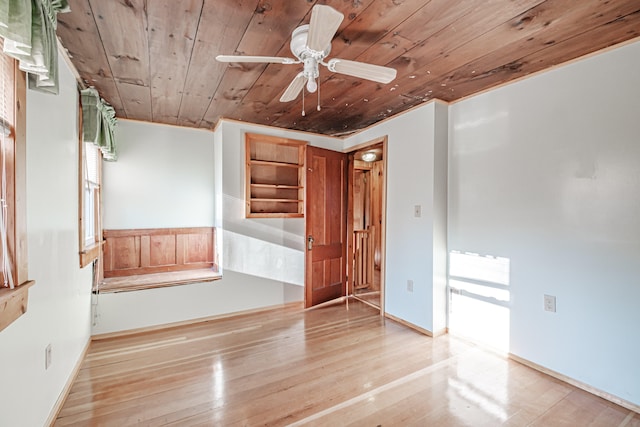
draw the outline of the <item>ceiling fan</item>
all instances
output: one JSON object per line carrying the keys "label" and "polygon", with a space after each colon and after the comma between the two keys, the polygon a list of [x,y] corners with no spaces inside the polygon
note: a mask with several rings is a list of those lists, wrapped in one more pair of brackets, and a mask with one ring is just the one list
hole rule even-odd
{"label": "ceiling fan", "polygon": [[[324,5],[315,5],[312,10],[310,24],[300,26],[293,31],[290,44],[291,50],[296,59],[284,57],[231,55],[219,55],[215,58],[221,62],[231,62],[295,64],[303,64],[303,69],[291,82],[280,98],[280,102],[288,102],[296,99],[302,90],[304,103],[304,86],[312,94],[318,89],[319,65],[327,67],[330,71],[386,84],[392,81],[396,76],[396,70],[392,68],[366,63],[335,58],[325,61],[331,50],[331,42],[343,19],[344,15],[331,7]],[[304,104],[302,114],[305,115]],[[320,106],[318,101],[318,111]]]}

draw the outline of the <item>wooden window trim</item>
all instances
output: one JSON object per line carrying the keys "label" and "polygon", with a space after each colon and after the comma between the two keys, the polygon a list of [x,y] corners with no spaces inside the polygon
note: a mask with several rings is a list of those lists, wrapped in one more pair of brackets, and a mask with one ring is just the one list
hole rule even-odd
{"label": "wooden window trim", "polygon": [[[97,220],[92,224],[87,224],[87,220],[85,217],[85,170],[86,166],[85,157],[85,143],[82,136],[83,135],[82,128],[82,106],[79,105],[78,112],[79,134],[79,166],[78,207],[79,229],[79,257],[80,267],[83,268],[100,258],[102,247],[104,243],[102,239],[101,210],[101,181],[99,183],[94,199],[94,212],[96,212]],[[85,240],[85,227],[89,225],[94,227],[95,243],[88,245]],[[102,154],[98,149],[98,176],[100,181],[102,180]]]}
{"label": "wooden window trim", "polygon": [[85,247],[80,253],[80,267],[82,268],[90,264],[100,256],[102,245],[103,247],[103,242],[99,242],[91,246]]}
{"label": "wooden window trim", "polygon": [[0,290],[0,332],[16,320],[27,311],[28,299],[28,289],[36,283],[33,281],[28,281],[12,289],[2,287]]}
{"label": "wooden window trim", "polygon": [[18,62],[14,60],[15,76],[14,86],[15,100],[15,123],[13,127],[13,134],[15,146],[13,168],[13,173],[8,174],[8,185],[13,196],[13,214],[8,227],[8,240],[9,252],[13,262],[13,274],[15,281],[14,289],[0,287],[0,332],[27,311],[28,289],[36,282],[28,280],[28,262],[26,216],[26,74],[18,69]]}

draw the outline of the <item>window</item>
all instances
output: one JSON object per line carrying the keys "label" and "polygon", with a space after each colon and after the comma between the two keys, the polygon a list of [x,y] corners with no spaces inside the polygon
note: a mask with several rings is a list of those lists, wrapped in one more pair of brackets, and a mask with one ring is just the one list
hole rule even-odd
{"label": "window", "polygon": [[0,241],[0,331],[20,316],[26,309],[28,287],[34,283],[27,280],[27,245],[25,203],[26,203],[25,190],[26,177],[25,173],[26,137],[25,125],[26,85],[25,74],[18,70],[15,60],[2,53],[3,42],[0,38]]}
{"label": "window", "polygon": [[98,218],[99,206],[97,206],[99,197],[100,185],[99,175],[100,157],[99,151],[96,146],[91,143],[84,143],[84,160],[85,164],[84,181],[84,216],[86,223],[84,234],[85,246],[91,246],[99,242],[99,229]]}
{"label": "window", "polygon": [[80,266],[84,267],[98,258],[102,242],[100,193],[101,183],[101,161],[102,157],[101,150],[94,144],[90,142],[84,142],[80,136],[80,222]]}
{"label": "window", "polygon": [[2,91],[2,102],[0,106],[1,112],[2,128],[0,136],[2,148],[0,152],[0,236],[1,240],[0,251],[2,262],[0,273],[0,279],[4,287],[15,288],[15,277],[14,258],[11,252],[11,245],[12,225],[14,221],[14,202],[15,197],[12,190],[14,180],[11,172],[14,168],[14,150],[15,140],[14,136],[15,118],[14,110],[15,100],[15,93],[13,89],[15,78],[14,60],[7,56],[2,54],[0,91]]}

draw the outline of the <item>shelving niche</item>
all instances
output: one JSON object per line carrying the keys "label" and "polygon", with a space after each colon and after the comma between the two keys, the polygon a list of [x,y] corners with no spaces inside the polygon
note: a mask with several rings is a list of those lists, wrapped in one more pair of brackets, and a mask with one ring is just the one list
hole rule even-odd
{"label": "shelving niche", "polygon": [[304,198],[306,141],[248,133],[244,136],[246,140],[246,217],[250,218],[263,217],[304,217]]}

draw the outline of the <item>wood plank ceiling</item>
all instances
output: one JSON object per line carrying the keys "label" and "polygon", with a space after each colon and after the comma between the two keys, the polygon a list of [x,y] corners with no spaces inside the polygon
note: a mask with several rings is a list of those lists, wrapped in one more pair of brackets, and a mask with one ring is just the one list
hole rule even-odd
{"label": "wood plank ceiling", "polygon": [[[72,12],[59,15],[58,34],[85,84],[94,86],[116,110],[118,117],[195,127],[212,128],[221,117],[255,123],[332,135],[348,134],[435,98],[450,102],[639,36],[640,32],[640,0],[630,0],[212,0],[69,0]],[[330,56],[388,66],[398,69],[397,79],[386,85],[332,73],[321,66],[321,112],[315,109],[316,93],[305,97],[307,115],[303,118],[301,99],[288,103],[278,102],[282,92],[301,69],[301,65],[263,64],[223,64],[214,60],[217,54],[237,54],[292,57],[289,48],[291,31],[309,21],[311,10],[315,3],[328,4],[344,14],[345,18],[334,39]]]}

